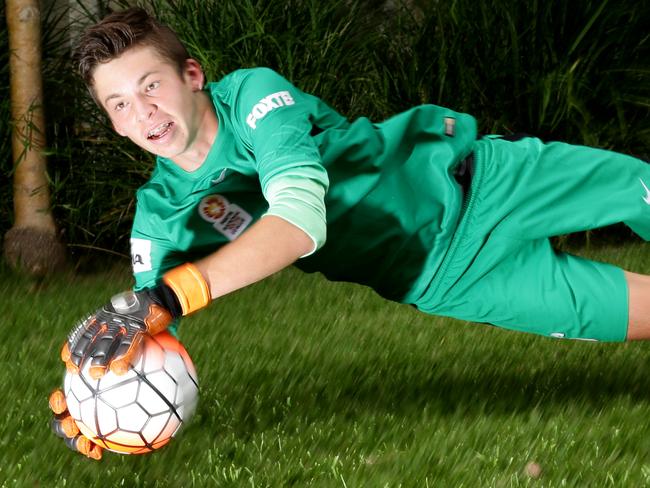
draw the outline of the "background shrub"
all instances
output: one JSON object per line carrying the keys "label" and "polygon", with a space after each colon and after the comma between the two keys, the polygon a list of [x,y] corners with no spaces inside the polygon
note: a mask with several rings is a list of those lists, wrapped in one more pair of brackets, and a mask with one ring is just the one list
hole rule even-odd
{"label": "background shrub", "polygon": [[[647,158],[650,154],[650,38],[647,27],[650,16],[650,2],[568,1],[530,2],[456,0],[452,3],[429,0],[379,3],[367,0],[335,0],[323,2],[308,0],[269,1],[239,0],[152,0],[139,2],[176,30],[213,81],[239,67],[266,66],[274,68],[303,89],[318,95],[349,118],[365,115],[376,121],[416,104],[428,102],[475,114],[483,133],[527,132],[541,137],[614,149]],[[67,31],[53,29],[53,15],[45,15],[44,22],[45,81],[49,155],[55,212],[71,250],[96,249],[126,255],[136,188],[146,180],[154,159],[113,134],[103,114],[92,104],[70,67]],[[3,14],[0,23],[0,162],[5,177],[0,192],[0,231],[4,234],[11,224],[11,202],[6,29]],[[83,12],[83,24],[98,20],[89,12]],[[105,15],[108,2],[102,3],[98,17]],[[111,5],[126,6],[128,2],[118,0]],[[619,227],[615,232],[630,235]]]}

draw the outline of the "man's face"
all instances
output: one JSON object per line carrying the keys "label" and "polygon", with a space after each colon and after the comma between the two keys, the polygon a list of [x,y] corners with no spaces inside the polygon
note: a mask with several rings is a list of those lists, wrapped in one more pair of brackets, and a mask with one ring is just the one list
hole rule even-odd
{"label": "man's face", "polygon": [[191,59],[187,60],[182,75],[169,61],[164,61],[152,47],[144,46],[130,49],[117,58],[98,66],[93,75],[95,95],[107,113],[117,133],[128,138],[140,147],[152,153],[174,160],[181,158],[190,150],[197,137],[200,127],[200,121],[198,93],[202,89],[204,80],[203,72],[197,62]]}

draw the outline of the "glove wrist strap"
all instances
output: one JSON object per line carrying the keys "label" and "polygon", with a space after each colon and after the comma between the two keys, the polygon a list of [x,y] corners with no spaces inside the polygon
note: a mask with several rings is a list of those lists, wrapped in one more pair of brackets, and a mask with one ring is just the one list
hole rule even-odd
{"label": "glove wrist strap", "polygon": [[196,266],[190,263],[186,263],[171,270],[163,275],[163,281],[174,293],[182,310],[182,315],[185,316],[208,305],[211,298],[209,288],[205,280]]}
{"label": "glove wrist strap", "polygon": [[166,283],[162,282],[153,291],[157,299],[160,300],[161,304],[170,312],[172,319],[177,319],[183,315],[181,304],[176,294]]}

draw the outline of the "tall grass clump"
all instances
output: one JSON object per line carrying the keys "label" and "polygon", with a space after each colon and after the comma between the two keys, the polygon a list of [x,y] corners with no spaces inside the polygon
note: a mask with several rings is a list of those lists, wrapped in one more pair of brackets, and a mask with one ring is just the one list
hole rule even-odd
{"label": "tall grass clump", "polygon": [[54,211],[72,255],[83,254],[88,250],[111,254],[126,255],[134,205],[135,190],[145,182],[152,165],[153,158],[113,132],[108,118],[94,104],[76,73],[71,59],[74,37],[70,32],[78,32],[86,25],[100,19],[80,4],[76,8],[82,20],[75,23],[68,20],[68,12],[51,10],[45,22],[43,41],[45,54],[44,65],[44,78],[46,97],[46,107],[49,169],[53,190]]}
{"label": "tall grass clump", "polygon": [[487,133],[527,132],[548,139],[556,139],[624,151],[647,158],[650,153],[650,36],[647,26],[650,19],[650,2],[620,2],[591,0],[530,2],[456,0],[450,3],[429,0],[418,2],[417,8],[403,9],[408,15],[395,15],[389,31],[402,33],[404,42],[390,44],[388,55],[377,53],[391,85],[390,104],[403,108],[417,103],[430,102],[454,106],[477,116],[481,129]]}
{"label": "tall grass clump", "polygon": [[85,93],[85,89],[71,73],[71,68],[67,67],[67,73],[59,78],[53,77],[49,79],[48,86],[65,95],[61,98],[48,100],[48,113],[57,114],[49,127],[50,153],[49,165],[53,188],[54,210],[60,224],[65,231],[65,238],[73,255],[88,250],[112,254],[125,254],[134,208],[135,190],[145,182],[153,163],[153,158],[127,141],[116,136],[107,119],[92,103]]}
{"label": "tall grass clump", "polygon": [[[384,21],[386,12],[377,3],[364,0],[332,0],[325,2],[290,0],[279,2],[252,0],[187,0],[183,1],[149,0],[137,2],[177,32],[191,53],[202,65],[209,80],[216,81],[229,72],[241,68],[263,66],[275,69],[304,90],[317,94],[348,116],[364,115],[382,117],[392,111],[386,103],[383,73],[377,69],[374,53],[387,35],[380,27]],[[134,2],[118,1],[111,4],[126,6]]]}
{"label": "tall grass clump", "polygon": [[[575,2],[476,2],[468,0],[399,0],[380,2],[365,0],[290,0],[283,2],[256,0],[149,0],[137,2],[176,30],[212,81],[240,67],[267,66],[278,71],[301,88],[317,95],[349,118],[365,115],[377,121],[419,103],[436,103],[476,115],[482,133],[526,132],[540,137],[610,148],[648,158],[650,154],[650,36],[646,27],[650,14],[650,3],[582,0]],[[104,114],[95,107],[71,69],[69,36],[65,30],[49,28],[50,20],[45,20],[44,34],[46,107],[50,166],[56,215],[72,250],[97,249],[126,255],[136,188],[147,180],[154,158],[114,134]],[[117,10],[134,3],[125,0],[99,1],[99,12],[92,12],[77,4],[81,19],[68,27],[76,31],[104,16],[110,7]],[[10,185],[3,185],[0,200],[3,209],[0,226],[8,222]],[[8,165],[8,136],[0,141],[2,164]],[[7,90],[6,63],[0,63],[0,89]],[[0,128],[5,134],[8,117],[3,117]]]}

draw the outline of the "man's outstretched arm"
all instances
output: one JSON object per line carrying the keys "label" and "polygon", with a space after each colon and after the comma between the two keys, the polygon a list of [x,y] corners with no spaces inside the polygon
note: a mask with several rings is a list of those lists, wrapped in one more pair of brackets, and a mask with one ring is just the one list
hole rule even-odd
{"label": "man's outstretched arm", "polygon": [[195,263],[209,287],[212,299],[217,298],[261,280],[290,265],[299,258],[313,251],[314,241],[301,229],[280,217],[272,215],[266,215],[253,225],[237,239]]}
{"label": "man's outstretched arm", "polygon": [[300,228],[281,217],[266,215],[238,238],[220,249],[195,263],[182,265],[167,272],[156,287],[136,292],[129,291],[116,295],[106,304],[75,327],[64,344],[61,356],[69,371],[78,372],[86,361],[91,360],[90,373],[95,379],[103,376],[108,369],[118,374],[124,374],[139,352],[139,346],[144,334],[155,334],[165,329],[177,318],[187,315],[208,305],[211,300],[258,281],[288,266],[298,259],[314,250],[314,240]]}

